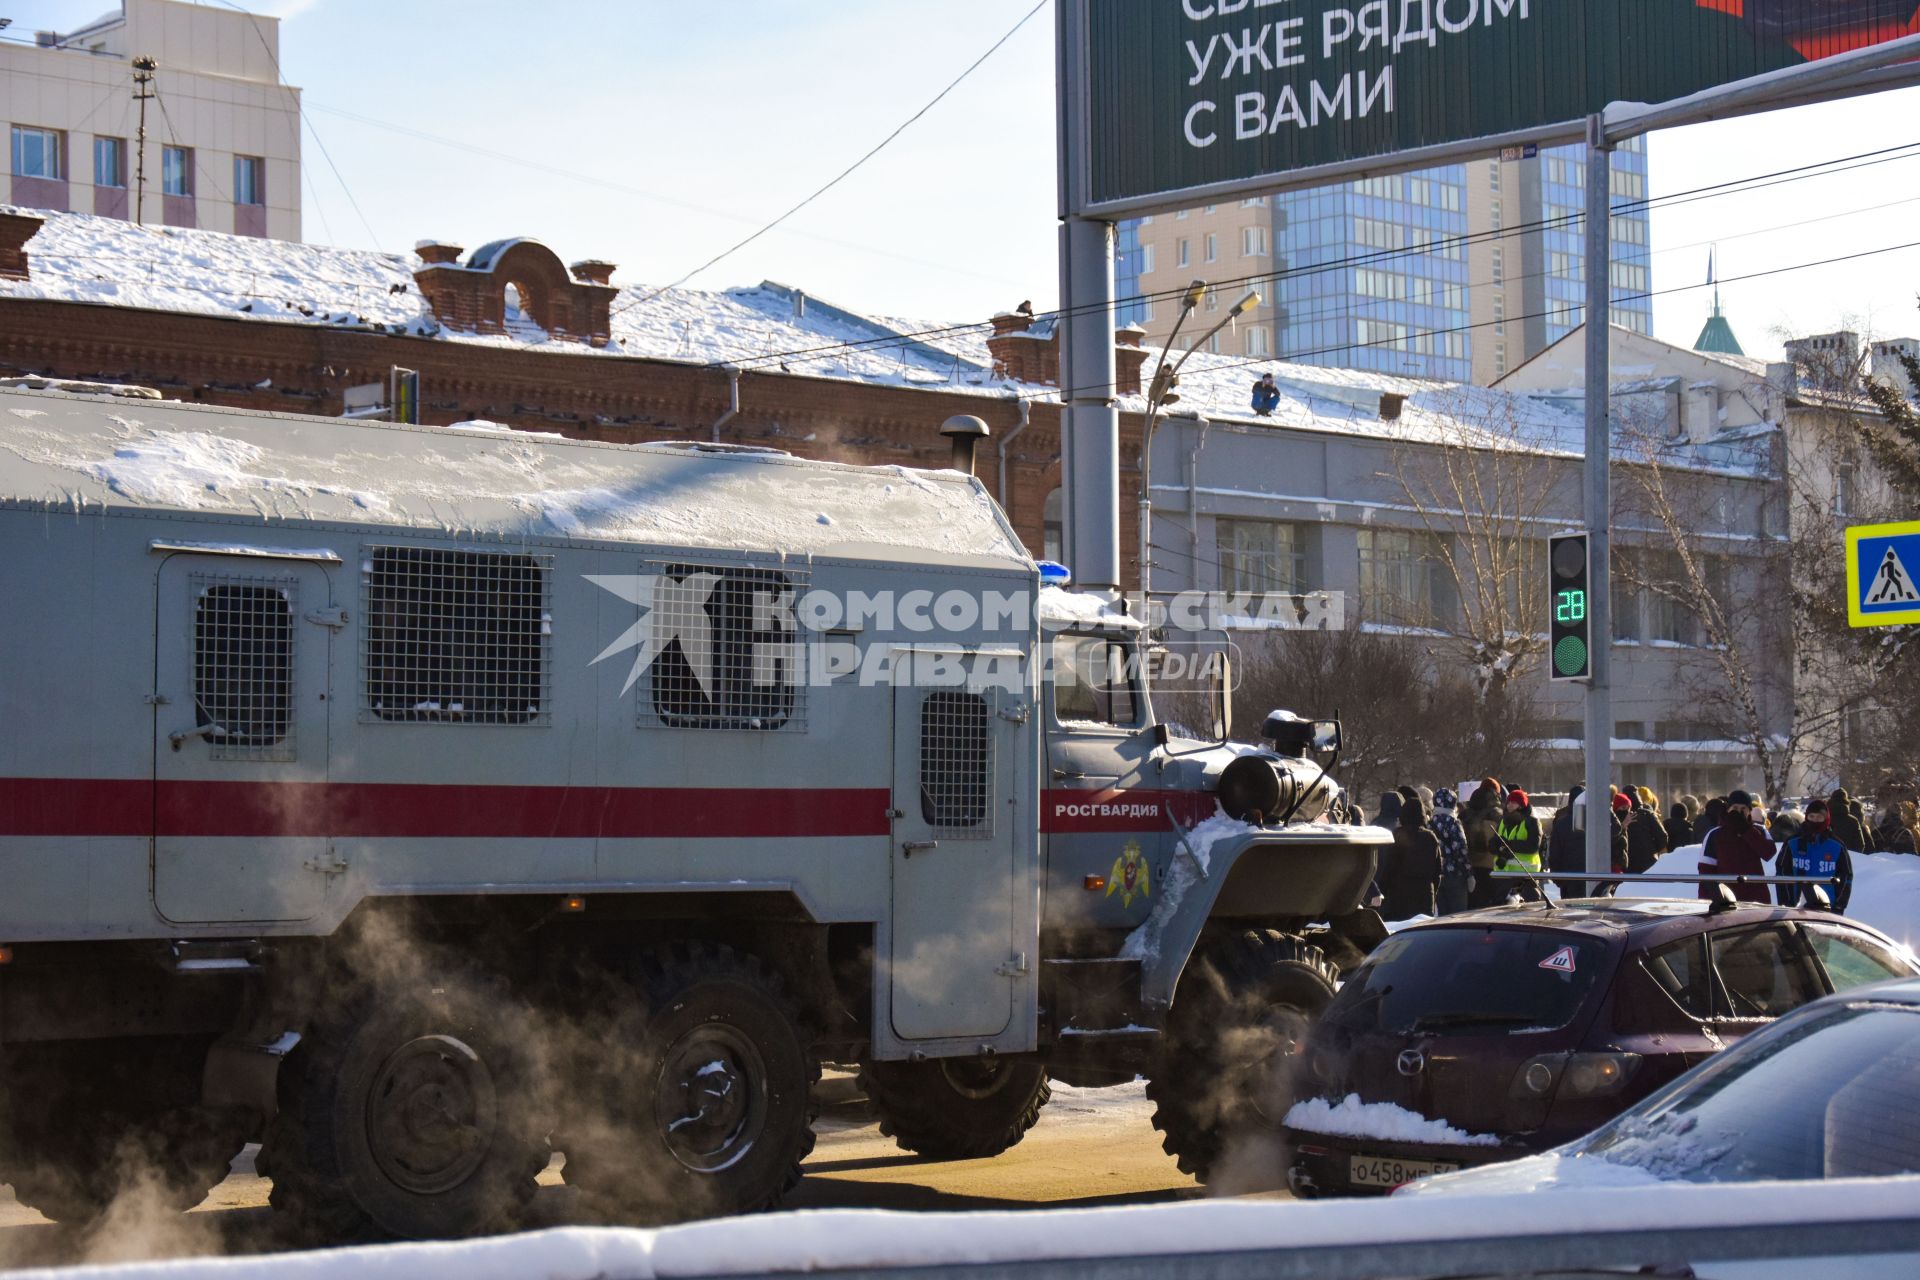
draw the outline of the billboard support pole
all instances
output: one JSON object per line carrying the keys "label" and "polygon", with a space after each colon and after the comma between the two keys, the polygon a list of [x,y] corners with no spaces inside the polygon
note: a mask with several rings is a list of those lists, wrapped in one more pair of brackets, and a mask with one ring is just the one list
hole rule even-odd
{"label": "billboard support pole", "polygon": [[1065,552],[1078,584],[1091,590],[1120,590],[1119,556],[1119,415],[1115,400],[1116,361],[1114,327],[1114,226],[1108,222],[1069,217],[1062,229],[1063,297],[1060,338]]}
{"label": "billboard support pole", "polygon": [[1591,873],[1611,872],[1611,676],[1612,605],[1609,543],[1610,509],[1611,147],[1602,115],[1594,115],[1588,121],[1585,230],[1585,433],[1583,505],[1590,546],[1589,597],[1591,676],[1585,695],[1585,869]]}

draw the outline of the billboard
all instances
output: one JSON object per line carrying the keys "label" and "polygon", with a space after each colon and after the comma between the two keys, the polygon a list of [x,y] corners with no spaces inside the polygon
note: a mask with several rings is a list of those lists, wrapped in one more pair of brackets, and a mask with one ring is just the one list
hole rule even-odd
{"label": "billboard", "polygon": [[1071,28],[1081,102],[1070,111],[1079,171],[1068,176],[1071,212],[1104,212],[1178,193],[1393,156],[1428,161],[1508,142],[1578,137],[1582,121],[1612,104],[1666,102],[1920,33],[1920,0],[1079,0]]}

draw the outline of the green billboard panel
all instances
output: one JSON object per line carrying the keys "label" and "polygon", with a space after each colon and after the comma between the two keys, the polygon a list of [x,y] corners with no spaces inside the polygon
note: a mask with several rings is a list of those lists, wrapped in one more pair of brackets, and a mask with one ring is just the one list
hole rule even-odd
{"label": "green billboard panel", "polygon": [[1084,115],[1083,206],[1089,207],[1542,131],[1572,132],[1582,120],[1616,103],[1662,103],[1920,33],[1920,0],[1082,0]]}

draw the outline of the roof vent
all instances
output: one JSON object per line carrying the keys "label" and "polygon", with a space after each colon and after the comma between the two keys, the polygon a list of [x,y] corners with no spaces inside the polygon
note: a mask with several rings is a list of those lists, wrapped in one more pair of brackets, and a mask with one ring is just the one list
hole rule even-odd
{"label": "roof vent", "polygon": [[1407,398],[1403,393],[1382,392],[1379,402],[1379,418],[1384,421],[1397,421],[1400,417]]}
{"label": "roof vent", "polygon": [[796,289],[792,291],[792,311],[794,320],[805,320],[807,312],[807,296],[802,290]]}

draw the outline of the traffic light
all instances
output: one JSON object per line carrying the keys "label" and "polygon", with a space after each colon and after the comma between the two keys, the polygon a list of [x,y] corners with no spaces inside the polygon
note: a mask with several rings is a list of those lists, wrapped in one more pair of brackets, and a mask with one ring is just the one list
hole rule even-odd
{"label": "traffic light", "polygon": [[1577,681],[1592,677],[1590,588],[1591,589],[1589,534],[1573,533],[1554,536],[1549,539],[1550,637],[1549,655],[1552,681]]}

